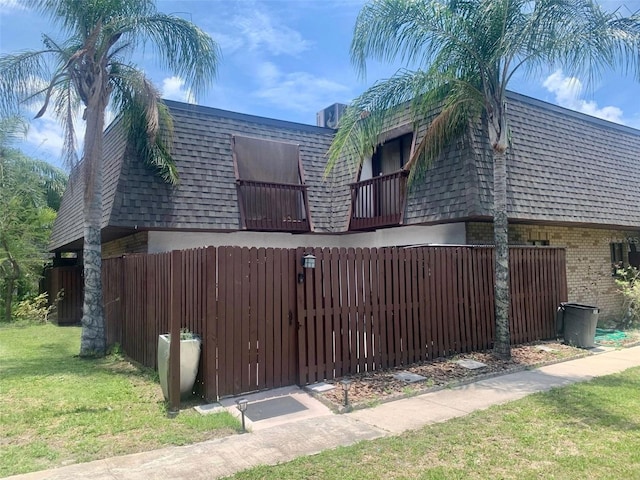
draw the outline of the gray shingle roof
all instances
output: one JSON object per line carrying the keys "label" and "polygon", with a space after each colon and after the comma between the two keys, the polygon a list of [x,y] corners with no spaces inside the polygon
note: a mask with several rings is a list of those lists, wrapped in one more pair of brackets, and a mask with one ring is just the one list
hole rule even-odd
{"label": "gray shingle roof", "polygon": [[509,185],[509,215],[514,219],[520,219],[562,222],[574,222],[628,226],[640,226],[640,156],[640,131],[603,121],[512,93],[510,105],[512,140],[508,163]]}
{"label": "gray shingle roof", "polygon": [[[507,161],[508,175],[508,216],[511,221],[537,221],[635,227],[640,226],[640,157],[640,131],[592,117],[511,92],[507,95],[511,138]],[[454,148],[449,148],[430,168],[424,180],[413,185],[409,195],[404,223],[422,223],[492,217],[493,209],[491,157],[486,133],[479,125],[471,126],[466,137],[459,140]]]}
{"label": "gray shingle roof", "polygon": [[[333,188],[333,176],[323,180],[326,153],[333,138],[333,130],[329,129],[241,114],[210,108],[167,101],[174,119],[174,158],[180,178],[178,186],[171,186],[165,183],[148,167],[125,151],[122,131],[118,124],[112,125],[106,132],[103,201],[103,227],[133,229],[239,230],[240,224],[231,142],[231,135],[236,134],[299,144],[305,179],[308,186],[310,214],[316,232],[331,231],[334,222],[333,201],[345,204],[344,194],[349,195],[344,185],[336,192]],[[65,192],[59,217],[53,232],[50,247],[56,249],[82,238],[82,186],[77,177],[72,192]]]}
{"label": "gray shingle roof", "polygon": [[[180,184],[174,187],[165,184],[151,169],[126,153],[123,133],[116,122],[106,131],[103,200],[103,232],[144,229],[238,230],[240,222],[230,138],[236,134],[299,144],[306,183],[308,187],[311,218],[316,232],[342,232],[347,230],[350,199],[348,183],[354,180],[353,172],[344,165],[338,165],[327,178],[323,177],[327,151],[333,137],[333,130],[203,107],[167,101],[174,117],[175,131],[174,157],[180,176]],[[511,92],[507,98],[512,141],[508,154],[508,207],[510,220],[640,227],[640,173],[638,155],[640,151],[640,131],[594,118]],[[423,180],[412,185],[408,198],[404,223],[411,224],[491,218],[493,209],[491,156],[483,128],[479,124],[470,126],[467,135],[457,141],[434,163]],[[82,181],[74,171],[52,233],[51,249],[59,249],[82,239]]]}

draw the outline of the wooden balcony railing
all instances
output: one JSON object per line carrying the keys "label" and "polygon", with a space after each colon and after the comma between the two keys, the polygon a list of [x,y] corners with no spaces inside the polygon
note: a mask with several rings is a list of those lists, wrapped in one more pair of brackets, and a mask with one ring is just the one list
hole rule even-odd
{"label": "wooden balcony railing", "polygon": [[408,171],[400,171],[390,174],[382,175],[366,180],[350,184],[352,201],[351,210],[350,229],[355,230],[369,229],[400,224],[405,205]]}
{"label": "wooden balcony railing", "polygon": [[275,231],[295,231],[300,232],[309,231],[309,227],[307,203],[307,185],[274,183],[244,180],[237,180],[237,188],[241,211],[241,216],[247,229],[252,230]]}

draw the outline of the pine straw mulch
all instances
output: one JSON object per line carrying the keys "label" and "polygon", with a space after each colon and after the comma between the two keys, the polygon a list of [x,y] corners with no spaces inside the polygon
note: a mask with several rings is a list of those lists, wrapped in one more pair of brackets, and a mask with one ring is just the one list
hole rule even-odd
{"label": "pine straw mulch", "polygon": [[[493,376],[586,356],[591,354],[586,350],[554,342],[546,342],[534,345],[523,345],[512,347],[512,356],[510,360],[504,360],[489,352],[478,352],[463,354],[386,370],[357,374],[347,377],[352,383],[348,393],[350,408],[364,408],[380,403],[430,391],[462,384]],[[343,411],[343,392],[340,384],[340,380],[326,382],[336,386],[333,390],[312,394],[337,411]],[[395,379],[392,375],[405,371],[425,376],[426,380],[414,383],[409,383]],[[472,370],[460,366],[456,362],[463,359],[479,361],[488,366]],[[540,350],[541,346],[547,347],[553,351]]]}

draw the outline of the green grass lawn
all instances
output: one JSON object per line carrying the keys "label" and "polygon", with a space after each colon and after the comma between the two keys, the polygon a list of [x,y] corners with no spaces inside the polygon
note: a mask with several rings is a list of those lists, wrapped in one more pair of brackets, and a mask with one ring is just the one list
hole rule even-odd
{"label": "green grass lawn", "polygon": [[80,329],[75,327],[60,327],[49,325],[23,327],[2,325],[0,329],[0,477],[124,454],[149,450],[169,445],[182,445],[234,433],[240,429],[237,420],[227,413],[203,416],[191,409],[185,409],[174,419],[167,418],[166,406],[154,372],[139,369],[115,354],[99,360],[80,359],[76,356],[79,350]]}
{"label": "green grass lawn", "polygon": [[340,448],[273,467],[259,467],[239,473],[233,479],[443,479],[640,479],[640,367],[620,374],[599,378],[593,381],[530,396],[525,399],[395,437],[359,443],[355,446]]}

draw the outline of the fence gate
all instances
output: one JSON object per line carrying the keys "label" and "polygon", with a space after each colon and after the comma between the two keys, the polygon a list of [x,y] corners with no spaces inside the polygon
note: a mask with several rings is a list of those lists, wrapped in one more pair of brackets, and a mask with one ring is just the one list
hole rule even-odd
{"label": "fence gate", "polygon": [[218,247],[218,281],[216,323],[216,332],[218,363],[218,394],[223,396],[296,384],[297,379],[296,316],[296,251],[288,249],[224,247]]}

